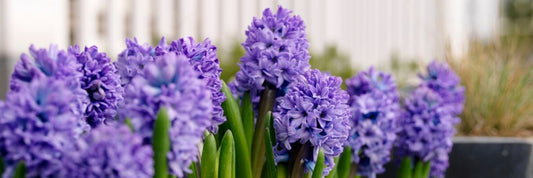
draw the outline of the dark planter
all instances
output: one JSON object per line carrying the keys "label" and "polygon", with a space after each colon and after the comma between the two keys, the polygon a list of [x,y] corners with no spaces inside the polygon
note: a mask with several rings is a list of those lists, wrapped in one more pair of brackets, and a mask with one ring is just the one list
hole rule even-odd
{"label": "dark planter", "polygon": [[477,178],[481,177],[486,178],[533,178],[533,167],[532,142],[520,139],[514,138],[488,137],[458,137],[454,139],[454,145],[450,157],[450,166],[445,177],[454,178]]}
{"label": "dark planter", "polygon": [[[446,173],[446,178],[533,178],[533,140],[527,140],[515,138],[489,137],[455,137],[454,144],[449,161],[450,165]],[[380,178],[392,178],[396,177],[397,166],[395,163],[391,163],[386,166],[387,172],[377,176]]]}

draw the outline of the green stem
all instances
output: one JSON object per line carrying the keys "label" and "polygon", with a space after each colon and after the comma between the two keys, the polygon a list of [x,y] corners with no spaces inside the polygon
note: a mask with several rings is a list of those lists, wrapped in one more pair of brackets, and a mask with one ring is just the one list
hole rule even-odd
{"label": "green stem", "polygon": [[430,177],[431,163],[432,162],[429,161],[425,162],[422,169],[423,169],[422,174],[424,178],[428,178]]}
{"label": "green stem", "polygon": [[235,148],[237,153],[236,156],[236,165],[239,177],[252,177],[252,169],[251,165],[250,152],[244,131],[239,106],[225,82],[223,82],[222,91],[226,96],[226,100],[222,104],[229,128],[232,132],[235,139]]}
{"label": "green stem", "polygon": [[423,171],[424,167],[423,169],[424,165],[424,162],[422,160],[418,160],[416,163],[414,170],[413,176],[415,177],[413,178],[423,178],[424,170]]}
{"label": "green stem", "polygon": [[169,130],[171,124],[167,114],[167,110],[165,107],[161,107],[156,118],[154,126],[153,140],[152,145],[154,153],[154,178],[167,178],[168,174],[167,154],[170,149],[170,145]]}
{"label": "green stem", "polygon": [[350,173],[351,168],[352,150],[350,147],[345,147],[339,158],[339,160],[337,166],[337,177],[342,178],[348,178]]}
{"label": "green stem", "polygon": [[322,149],[320,149],[318,155],[316,162],[315,167],[313,171],[312,178],[322,178],[324,167],[325,169],[325,158],[324,153]]}
{"label": "green stem", "polygon": [[287,178],[289,174],[288,175],[287,169],[287,165],[283,163],[278,163],[277,170],[277,178]]}
{"label": "green stem", "polygon": [[400,178],[413,178],[412,167],[412,159],[409,157],[405,157],[402,161],[399,168],[397,177]]}
{"label": "green stem", "polygon": [[26,167],[25,166],[24,161],[20,161],[15,170],[15,172],[13,178],[25,178]]}
{"label": "green stem", "polygon": [[[200,178],[200,175],[199,175],[197,167],[198,167],[196,163],[194,162],[190,165],[190,169],[192,170],[192,173],[188,174],[187,178],[188,177],[189,178]],[[176,176],[171,175],[167,176],[170,178],[174,177]]]}
{"label": "green stem", "polygon": [[5,165],[4,167],[4,161],[1,155],[0,157],[0,176],[2,176],[5,168],[4,169]]}
{"label": "green stem", "polygon": [[312,149],[310,145],[306,145],[310,143],[307,143],[303,145],[299,143],[295,143],[289,153],[290,156],[291,154],[291,159],[289,159],[289,166],[290,170],[289,171],[291,175],[290,177],[293,178],[302,178],[304,177],[305,167],[305,163],[304,158],[308,157],[307,156],[307,155],[312,154]]}
{"label": "green stem", "polygon": [[259,105],[259,110],[255,128],[256,128],[254,134],[253,138],[252,151],[252,155],[253,177],[260,177],[265,159],[265,146],[264,137],[265,133],[263,128],[265,128],[265,117],[267,116],[267,112],[272,111],[273,106],[275,102],[276,92],[275,87],[269,84],[265,84],[265,88],[262,92],[262,94]]}
{"label": "green stem", "polygon": [[251,99],[250,94],[249,92],[245,92],[243,98],[241,107],[241,111],[242,119],[244,130],[249,148],[250,150],[252,146],[251,147],[254,131],[254,114],[253,107]]}
{"label": "green stem", "polygon": [[266,159],[266,170],[263,170],[266,172],[266,176],[264,177],[271,178],[277,178],[277,173],[274,157],[272,144],[270,134],[270,120],[272,119],[272,115],[271,112],[268,112],[266,119],[265,134],[265,139]]}

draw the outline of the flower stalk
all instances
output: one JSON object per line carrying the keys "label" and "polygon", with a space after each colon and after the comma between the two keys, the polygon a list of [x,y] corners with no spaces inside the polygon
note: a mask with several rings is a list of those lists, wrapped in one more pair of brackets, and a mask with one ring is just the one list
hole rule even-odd
{"label": "flower stalk", "polygon": [[255,130],[253,138],[252,151],[252,155],[253,161],[252,159],[253,173],[254,177],[260,177],[265,159],[265,141],[263,140],[265,137],[265,130],[264,130],[266,122],[268,113],[272,111],[275,102],[276,92],[276,88],[268,83],[264,85],[265,89],[262,91],[262,95],[259,104],[259,109],[258,118],[256,122]]}

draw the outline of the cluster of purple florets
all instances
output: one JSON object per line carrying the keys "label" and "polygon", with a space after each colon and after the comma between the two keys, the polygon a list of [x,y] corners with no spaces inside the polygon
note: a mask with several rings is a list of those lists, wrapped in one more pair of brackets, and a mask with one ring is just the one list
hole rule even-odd
{"label": "cluster of purple florets", "polygon": [[[156,115],[161,108],[165,107],[171,124],[169,129],[170,149],[167,155],[169,172],[180,178],[193,171],[188,168],[199,158],[198,145],[202,142],[205,131],[217,132],[218,126],[226,121],[221,105],[226,98],[222,91],[221,71],[216,48],[208,38],[200,43],[189,37],[167,43],[163,38],[157,46],[138,43],[136,39],[126,39],[126,48],[114,63],[105,53],[99,52],[96,46],[86,47],[82,50],[77,46],[72,46],[66,51],[51,45],[49,49],[37,49],[32,45],[29,50],[31,55],[23,54],[11,77],[9,92],[5,101],[0,101],[0,155],[6,166],[2,177],[12,177],[19,162],[26,164],[26,177],[149,177],[154,174],[151,145]],[[261,92],[268,88],[277,92],[273,110],[276,144],[273,149],[277,163],[289,161],[305,163],[306,171],[312,171],[315,167],[319,151],[323,150],[325,157],[324,175],[328,175],[335,165],[334,158],[340,155],[346,145],[353,148],[352,160],[357,164],[357,174],[372,177],[385,171],[383,165],[390,161],[391,150],[395,147],[396,158],[411,157],[416,161],[431,162],[431,176],[443,177],[448,164],[448,156],[453,144],[454,126],[461,121],[458,116],[463,110],[464,90],[457,75],[444,63],[432,62],[427,68],[427,74],[419,76],[423,81],[405,100],[402,110],[396,84],[390,75],[371,68],[346,81],[347,91],[341,89],[342,79],[310,68],[308,45],[305,33],[305,26],[300,17],[290,15],[291,11],[280,6],[275,14],[268,8],[263,13],[262,18],[254,18],[246,33],[247,39],[242,45],[247,53],[240,60],[240,70],[229,87],[239,96],[249,91],[253,104],[257,107]],[[300,150],[309,151],[297,156],[292,154]],[[129,122],[130,129],[120,122]]]}
{"label": "cluster of purple florets", "polygon": [[353,160],[357,165],[357,174],[370,177],[374,176],[385,171],[384,165],[390,161],[391,150],[395,141],[398,130],[397,121],[400,116],[400,104],[395,82],[390,75],[385,73],[376,71],[373,67],[367,71],[363,71],[352,78],[346,81],[347,89],[350,95],[349,106],[350,104],[352,114],[350,120],[351,130],[346,145],[351,147],[353,151]]}
{"label": "cluster of purple florets", "polygon": [[464,99],[464,88],[459,85],[460,80],[454,72],[444,63],[439,63],[434,60],[427,68],[427,76],[421,75],[422,82],[405,100],[406,109],[404,115],[400,120],[401,130],[398,135],[398,140],[396,144],[396,152],[399,158],[406,156],[412,157],[415,160],[421,160],[431,163],[431,176],[436,177],[444,177],[444,173],[448,166],[448,155],[453,145],[452,138],[455,133],[454,126],[461,121],[457,116],[462,111]]}
{"label": "cluster of purple florets", "polygon": [[303,20],[298,16],[291,16],[291,11],[280,6],[275,14],[268,8],[264,10],[262,18],[254,18],[252,23],[246,32],[247,39],[242,45],[246,51],[244,56],[240,60],[240,68],[235,77],[235,82],[231,83],[230,86],[236,94],[241,95],[245,92],[249,92],[252,99],[256,105],[259,101],[259,96],[265,85],[270,85],[277,89],[284,90],[289,84],[297,79],[301,75],[311,68],[309,62],[310,57],[308,49],[309,45],[305,32],[305,26]]}
{"label": "cluster of purple florets", "polygon": [[341,78],[332,76],[315,69],[307,72],[302,76],[303,78],[292,84],[288,87],[287,92],[284,96],[277,99],[278,104],[274,111],[274,126],[276,133],[277,144],[274,148],[276,152],[277,162],[285,161],[286,155],[296,143],[305,146],[311,146],[312,154],[305,160],[307,165],[314,165],[307,168],[313,170],[319,149],[324,150],[326,168],[323,170],[326,176],[335,164],[333,158],[341,154],[350,129],[348,121],[350,115],[347,103],[349,97],[346,91],[340,89],[342,82]]}

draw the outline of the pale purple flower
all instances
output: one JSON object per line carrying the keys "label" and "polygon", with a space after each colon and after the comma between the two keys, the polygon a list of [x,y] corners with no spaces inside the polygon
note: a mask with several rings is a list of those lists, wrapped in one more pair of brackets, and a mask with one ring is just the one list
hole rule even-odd
{"label": "pale purple flower", "polygon": [[162,38],[161,42],[155,49],[155,55],[158,56],[163,55],[170,52],[179,55],[185,55],[195,71],[199,72],[200,78],[207,81],[207,86],[211,94],[211,98],[213,106],[212,115],[212,124],[209,129],[211,131],[216,132],[219,125],[226,121],[226,119],[223,115],[223,111],[221,105],[224,100],[225,102],[225,95],[221,92],[222,84],[220,77],[222,71],[217,55],[217,48],[211,42],[209,38],[206,39],[202,42],[195,42],[191,36],[187,38],[182,38],[178,40],[172,41],[170,45],[166,45],[164,38]]}
{"label": "pale purple flower", "polygon": [[145,65],[154,61],[153,57],[154,55],[154,49],[148,44],[144,44],[142,45],[138,43],[136,38],[132,39],[126,39],[126,44],[127,48],[119,54],[117,59],[114,63],[120,76],[121,85],[124,86],[128,85],[131,81],[137,74],[141,72]]}
{"label": "pale purple flower", "polygon": [[396,88],[396,84],[390,75],[382,72],[375,71],[373,67],[367,71],[363,71],[352,78],[347,80],[347,89],[351,96],[349,103],[352,114],[350,119],[351,129],[346,145],[351,147],[353,151],[353,160],[357,165],[357,173],[364,176],[373,177],[385,171],[384,165],[390,161],[391,150],[393,146],[398,130],[397,121],[401,115],[400,108],[399,97]]}
{"label": "pale purple flower", "polygon": [[68,86],[68,82],[57,78],[41,77],[37,77],[32,79],[29,83],[22,85],[15,91],[8,93],[6,102],[0,102],[0,152],[7,166],[6,171],[2,177],[12,177],[15,168],[20,161],[24,161],[26,168],[26,177],[56,177],[65,174],[61,161],[66,147],[80,134],[88,129],[84,121],[80,119],[82,117],[80,113],[74,111],[77,107],[76,103],[77,99],[76,96]]}
{"label": "pale purple flower", "polygon": [[31,57],[26,54],[21,54],[21,60],[16,63],[15,70],[11,76],[10,85],[11,92],[16,92],[30,83],[33,79],[45,77],[64,81],[69,89],[75,94],[77,101],[75,102],[77,106],[74,111],[82,114],[88,103],[88,95],[86,91],[81,88],[81,79],[83,75],[81,71],[81,66],[77,61],[75,56],[66,52],[63,50],[59,50],[56,45],[50,45],[49,50],[42,48],[37,50],[32,44],[29,49]]}
{"label": "pale purple flower", "polygon": [[463,111],[465,97],[464,94],[464,87],[460,85],[460,79],[454,71],[445,63],[440,63],[436,61],[432,61],[427,67],[427,75],[421,75],[420,73],[419,77],[424,81],[421,85],[425,85],[436,92],[442,97],[443,101],[455,115],[459,115]]}
{"label": "pale purple flower", "polygon": [[144,178],[152,177],[154,172],[153,163],[153,153],[150,145],[143,145],[143,138],[131,132],[129,128],[125,125],[115,126],[111,125],[103,125],[98,127],[74,142],[72,149],[65,153],[63,161],[64,169],[67,173],[68,177],[78,177],[97,178],[101,177],[114,178]]}
{"label": "pale purple flower", "polygon": [[302,19],[298,16],[290,16],[291,11],[280,6],[275,14],[268,8],[264,10],[262,18],[254,18],[252,23],[246,32],[247,39],[242,45],[247,53],[240,59],[240,68],[235,77],[236,81],[230,84],[237,94],[241,95],[245,92],[249,91],[252,98],[254,98],[254,103],[258,102],[257,96],[259,96],[265,84],[271,85],[278,89],[283,90],[300,75],[310,69],[309,61],[310,57],[308,49],[309,45],[305,33],[305,26]]}
{"label": "pale purple flower", "polygon": [[125,105],[121,108],[120,113],[121,118],[127,118],[131,119],[134,130],[141,135],[144,139],[145,144],[150,143],[153,130],[154,123],[157,113],[162,106],[168,108],[168,115],[172,124],[169,132],[171,140],[171,150],[168,155],[170,172],[175,175],[181,177],[190,172],[189,167],[191,163],[197,161],[198,153],[197,144],[202,141],[203,133],[211,124],[211,114],[213,106],[210,97],[210,93],[206,86],[206,82],[198,77],[201,75],[194,70],[185,55],[177,55],[173,53],[155,57],[155,62],[146,64],[143,69],[141,74],[134,77],[130,85],[126,86],[125,91]]}
{"label": "pale purple flower", "polygon": [[324,149],[326,167],[323,174],[327,175],[334,165],[333,158],[339,155],[342,151],[350,130],[348,120],[350,116],[348,102],[348,96],[347,92],[340,89],[342,79],[338,77],[334,77],[315,69],[305,73],[302,78],[289,86],[287,92],[284,96],[277,99],[278,104],[274,111],[274,125],[276,136],[278,142],[274,149],[276,153],[276,160],[280,162],[287,158],[287,154],[296,143],[305,146],[311,146],[312,153],[306,159],[306,165],[313,165],[316,160],[319,149]]}
{"label": "pale purple flower", "polygon": [[448,165],[448,154],[451,150],[453,144],[452,139],[455,132],[454,125],[459,122],[459,118],[456,117],[453,112],[445,107],[444,99],[438,93],[424,85],[420,85],[405,101],[406,108],[405,115],[401,120],[399,124],[402,130],[398,133],[398,139],[396,143],[396,156],[401,159],[407,156],[412,157],[414,161],[431,161],[431,176],[436,177],[444,177],[444,173]]}
{"label": "pale purple flower", "polygon": [[120,81],[120,77],[117,73],[116,67],[111,63],[111,59],[104,53],[98,52],[97,46],[85,47],[84,51],[81,51],[77,45],[69,48],[69,52],[75,56],[80,64],[82,64],[81,71],[83,72],[83,76],[81,79],[81,88],[85,90],[88,94],[89,103],[84,111],[84,116],[88,124],[90,124],[93,128],[114,119],[116,115],[118,106],[123,101],[123,89]]}

